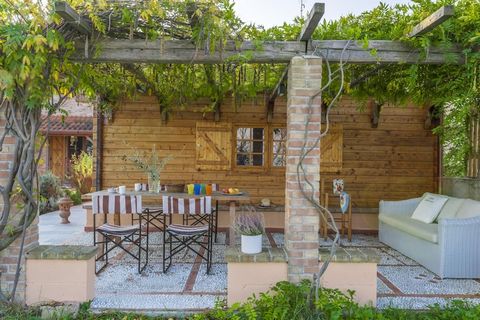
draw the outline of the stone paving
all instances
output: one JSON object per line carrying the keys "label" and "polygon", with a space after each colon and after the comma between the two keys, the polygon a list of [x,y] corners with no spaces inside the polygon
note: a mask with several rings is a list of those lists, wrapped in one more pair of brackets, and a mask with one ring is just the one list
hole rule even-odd
{"label": "stone paving", "polygon": [[[141,311],[149,313],[170,312],[177,314],[197,312],[213,307],[216,301],[226,297],[227,269],[224,260],[225,244],[226,238],[224,233],[220,233],[218,241],[214,248],[214,264],[210,275],[205,275],[205,264],[200,263],[196,256],[190,253],[182,254],[175,259],[173,265],[166,274],[162,272],[161,259],[161,244],[160,233],[153,233],[151,237],[150,260],[148,267],[140,276],[137,272],[136,264],[129,256],[117,251],[109,266],[97,277],[96,287],[97,293],[91,305],[93,310],[118,309],[128,311]],[[377,253],[380,257],[377,276],[377,307],[382,308],[390,306],[412,309],[423,309],[434,303],[444,304],[451,299],[461,299],[480,304],[480,279],[441,279],[407,257],[379,242],[375,236],[354,233],[352,243],[342,238],[339,246],[346,248],[367,248]],[[40,216],[40,244],[92,244],[92,234],[83,232],[85,213],[79,206],[73,209],[70,225],[61,225],[57,212]],[[264,247],[283,247],[283,233],[269,232],[264,239]],[[320,247],[326,247],[332,243],[332,239],[320,240]]]}

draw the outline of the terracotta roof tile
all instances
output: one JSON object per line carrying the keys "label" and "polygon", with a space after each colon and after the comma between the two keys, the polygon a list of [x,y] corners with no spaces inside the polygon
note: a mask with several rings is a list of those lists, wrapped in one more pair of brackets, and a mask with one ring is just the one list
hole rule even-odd
{"label": "terracotta roof tile", "polygon": [[40,132],[44,133],[48,130],[50,135],[92,135],[93,131],[93,117],[76,117],[68,116],[64,118],[57,116],[52,116],[48,122],[47,121],[43,123],[40,129]]}

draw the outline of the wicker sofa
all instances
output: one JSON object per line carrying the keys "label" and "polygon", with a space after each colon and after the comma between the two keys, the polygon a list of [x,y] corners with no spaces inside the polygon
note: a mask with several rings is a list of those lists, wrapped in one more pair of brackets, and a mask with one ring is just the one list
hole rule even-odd
{"label": "wicker sofa", "polygon": [[480,201],[450,197],[441,210],[435,222],[430,224],[411,219],[412,214],[423,197],[399,201],[380,201],[379,208],[379,240],[384,243],[416,261],[442,278],[480,278]]}

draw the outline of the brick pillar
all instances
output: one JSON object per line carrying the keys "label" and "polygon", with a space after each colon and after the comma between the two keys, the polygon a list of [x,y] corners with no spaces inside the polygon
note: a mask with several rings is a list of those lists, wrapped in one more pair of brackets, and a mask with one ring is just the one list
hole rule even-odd
{"label": "brick pillar", "polygon": [[[294,57],[291,61],[288,74],[287,134],[287,149],[285,216],[285,243],[288,254],[288,280],[292,282],[298,282],[303,279],[313,279],[313,274],[318,272],[319,226],[319,216],[316,210],[302,195],[297,180],[297,165],[301,154],[308,112],[308,98],[320,90],[322,75],[322,59],[318,57],[308,56],[305,57]],[[320,150],[318,145],[305,159],[303,163],[306,170],[308,179],[315,187],[315,197],[319,200],[320,158]],[[321,116],[321,97],[319,96],[313,101],[311,120],[308,128],[307,145],[311,147],[320,134]],[[305,184],[305,190],[312,190]]]}
{"label": "brick pillar", "polygon": [[[21,239],[16,239],[8,248],[0,252],[0,288],[4,294],[10,294],[14,281],[19,252],[21,243]],[[10,169],[12,166],[14,143],[15,141],[13,137],[7,136],[3,145],[3,148],[0,154],[0,185],[4,185],[8,177]],[[38,217],[32,223],[30,227],[26,230],[26,234],[24,246],[24,252],[33,247],[38,245]],[[16,293],[15,301],[19,302],[25,302],[25,291],[26,287],[25,274],[25,255],[23,255],[21,261],[21,271]],[[0,113],[0,133],[4,132],[5,121],[3,113]],[[0,196],[0,210],[3,210],[3,201]],[[16,210],[14,204],[12,210]],[[15,219],[15,217],[10,216],[10,217]]]}

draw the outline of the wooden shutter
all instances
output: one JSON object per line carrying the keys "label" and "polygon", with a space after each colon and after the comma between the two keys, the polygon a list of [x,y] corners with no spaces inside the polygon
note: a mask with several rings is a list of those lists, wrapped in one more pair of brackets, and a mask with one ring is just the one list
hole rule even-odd
{"label": "wooden shutter", "polygon": [[196,170],[229,170],[231,167],[231,157],[232,153],[231,144],[232,129],[230,123],[217,123],[202,121],[196,123]]}
{"label": "wooden shutter", "polygon": [[343,155],[343,126],[340,124],[331,124],[327,135],[321,139],[320,149],[321,157],[320,162],[321,172],[334,172],[338,171],[342,169]]}
{"label": "wooden shutter", "polygon": [[66,138],[65,136],[51,136],[49,139],[49,144],[50,156],[49,163],[50,169],[54,175],[58,176],[61,180],[63,182],[65,178],[65,168],[67,159],[67,155],[66,150],[67,149]]}

